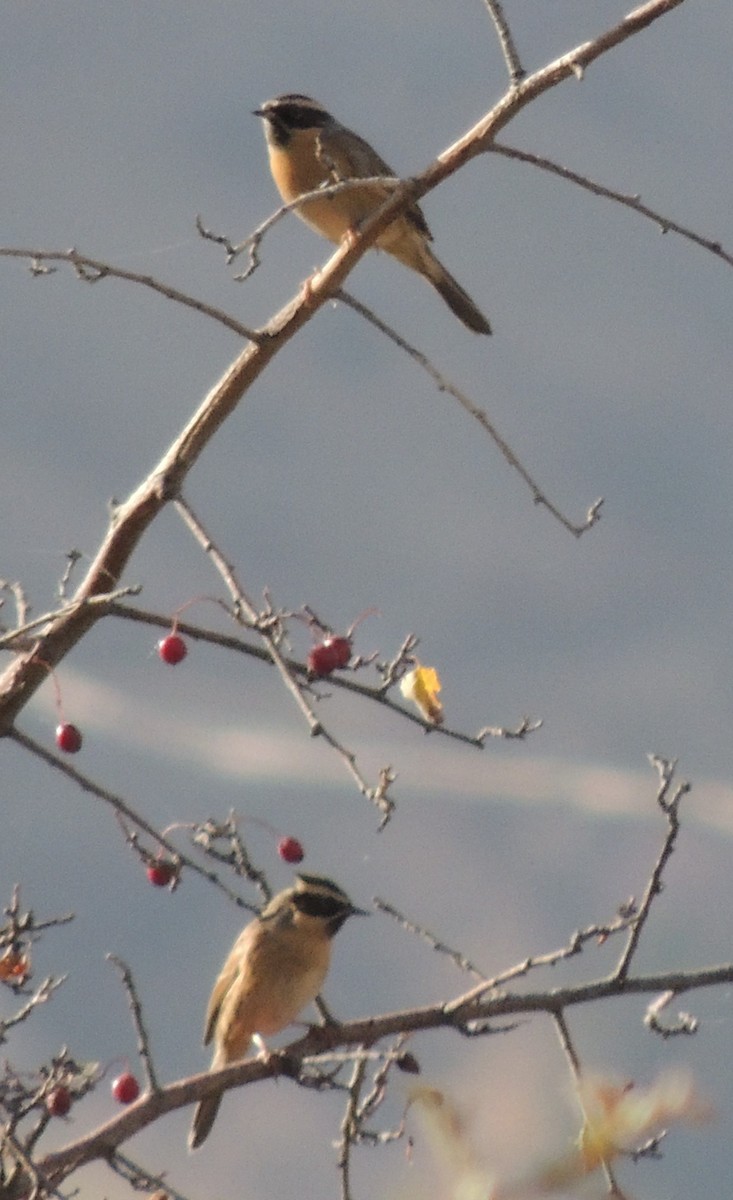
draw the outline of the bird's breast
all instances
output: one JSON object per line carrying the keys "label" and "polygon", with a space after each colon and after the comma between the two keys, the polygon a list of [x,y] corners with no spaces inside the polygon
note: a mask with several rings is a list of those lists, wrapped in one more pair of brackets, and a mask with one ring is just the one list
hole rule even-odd
{"label": "bird's breast", "polygon": [[[316,137],[307,132],[294,134],[285,148],[270,144],[269,153],[272,176],[284,201],[289,204],[302,195],[334,181],[334,177],[328,165],[326,150],[320,157]],[[298,215],[322,236],[338,244],[350,232],[356,229],[372,211],[382,203],[387,193],[384,188],[370,186],[349,188],[337,193],[308,201],[296,210]]]}

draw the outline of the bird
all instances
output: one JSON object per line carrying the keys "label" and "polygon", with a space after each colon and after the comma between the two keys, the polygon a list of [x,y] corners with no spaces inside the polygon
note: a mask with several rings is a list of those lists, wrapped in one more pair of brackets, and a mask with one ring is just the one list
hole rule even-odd
{"label": "bird", "polygon": [[[305,95],[290,92],[266,101],[252,113],[263,119],[271,173],[282,199],[289,204],[305,193],[342,180],[384,176],[393,178],[395,173],[367,141],[340,123],[321,104]],[[437,258],[430,247],[432,235],[421,208],[414,202],[380,234],[375,244],[428,281],[465,326],[478,333],[491,334],[490,323],[467,293]],[[328,240],[337,243],[352,235],[361,223],[382,204],[391,192],[387,185],[372,184],[343,190],[334,194],[309,200],[295,210],[305,222]]]}
{"label": "bird", "polygon": [[[332,939],[351,915],[369,915],[352,903],[344,891],[330,879],[317,875],[297,874],[294,885],[278,893],[242,931],[231,950],[213,987],[205,1018],[204,1045],[214,1042],[212,1071],[244,1058],[253,1037],[277,1033],[295,1020],[302,1009],[318,995],[328,971]],[[188,1140],[189,1150],[197,1149],[208,1136],[218,1112],[223,1092],[204,1097],[196,1107]]]}

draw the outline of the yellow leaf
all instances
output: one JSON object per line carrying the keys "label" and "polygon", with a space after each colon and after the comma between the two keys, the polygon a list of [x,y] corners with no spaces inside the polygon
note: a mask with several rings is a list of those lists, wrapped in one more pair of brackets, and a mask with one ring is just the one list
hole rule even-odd
{"label": "yellow leaf", "polygon": [[400,684],[400,689],[405,699],[411,700],[418,708],[426,720],[434,724],[441,724],[443,720],[443,707],[438,697],[441,687],[440,679],[435,668],[418,665],[403,677]]}

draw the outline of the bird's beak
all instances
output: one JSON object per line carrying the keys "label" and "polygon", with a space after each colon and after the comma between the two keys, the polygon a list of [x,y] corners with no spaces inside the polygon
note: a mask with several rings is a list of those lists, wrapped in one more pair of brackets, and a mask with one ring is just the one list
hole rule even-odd
{"label": "bird's beak", "polygon": [[251,115],[253,115],[264,118],[265,114],[264,110],[260,109],[252,110]]}
{"label": "bird's beak", "polygon": [[368,916],[372,915],[369,911],[359,908],[355,906],[351,905],[350,908],[349,915],[355,915]]}

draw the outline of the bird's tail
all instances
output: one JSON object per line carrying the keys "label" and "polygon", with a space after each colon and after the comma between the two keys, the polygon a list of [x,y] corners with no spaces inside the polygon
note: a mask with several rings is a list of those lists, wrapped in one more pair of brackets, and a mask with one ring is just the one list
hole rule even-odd
{"label": "bird's tail", "polygon": [[416,236],[413,230],[410,237],[405,235],[405,223],[396,222],[394,227],[390,226],[376,244],[404,264],[421,275],[431,284],[462,323],[471,330],[483,334],[491,334],[492,330],[489,322],[468,294],[437,258],[424,238]]}
{"label": "bird's tail", "polygon": [[472,331],[484,334],[491,334],[492,330],[489,322],[465,290],[426,246],[422,261],[424,275],[463,324]]}
{"label": "bird's tail", "polygon": [[200,1101],[196,1107],[188,1139],[189,1150],[195,1150],[202,1144],[209,1134],[218,1112],[222,1098],[222,1092],[206,1097]]}

